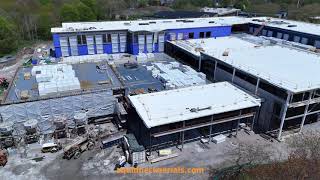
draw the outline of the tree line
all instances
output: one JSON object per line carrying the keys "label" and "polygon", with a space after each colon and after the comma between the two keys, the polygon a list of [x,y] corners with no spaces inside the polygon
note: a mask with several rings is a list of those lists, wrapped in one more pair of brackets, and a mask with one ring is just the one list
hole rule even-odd
{"label": "tree line", "polygon": [[51,39],[51,27],[60,26],[61,22],[80,21],[88,21],[111,20],[115,12],[130,8],[134,8],[147,6],[149,2],[153,4],[154,0],[0,0],[0,57],[13,51],[18,48],[19,44],[26,41],[48,40]]}

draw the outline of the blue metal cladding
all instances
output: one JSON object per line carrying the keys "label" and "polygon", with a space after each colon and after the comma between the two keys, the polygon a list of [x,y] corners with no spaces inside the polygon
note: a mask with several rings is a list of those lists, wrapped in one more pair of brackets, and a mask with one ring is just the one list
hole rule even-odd
{"label": "blue metal cladding", "polygon": [[[193,28],[179,29],[174,29],[166,30],[165,35],[165,41],[170,39],[169,38],[169,33],[175,33],[177,38],[178,34],[179,33],[183,33],[184,39],[188,39],[189,37],[189,33],[194,33],[193,38],[196,39],[200,38],[200,32],[202,32],[206,35],[207,32],[210,32],[210,37],[220,37],[229,36],[231,33],[231,26],[216,26],[214,27]],[[136,55],[139,53],[139,47],[137,42],[134,42],[134,39],[132,35],[132,38],[128,38],[127,41],[127,47],[126,52]],[[56,57],[60,57],[62,56],[60,44],[60,38],[59,34],[53,34],[53,42],[56,52]],[[78,54],[81,55],[88,55],[88,49],[87,45],[78,45]],[[107,44],[103,44],[103,53],[110,54],[112,54],[112,44],[110,43],[105,43]],[[152,52],[159,52],[159,44],[155,42]],[[147,48],[147,44],[145,44],[144,51],[146,53],[148,52]],[[94,47],[94,52],[97,53],[97,48],[95,44]],[[71,56],[71,50],[69,46],[69,52]],[[119,51],[120,49],[120,42],[119,44]],[[129,34],[129,36],[131,35],[133,34]]]}
{"label": "blue metal cladding", "polygon": [[106,54],[111,54],[112,52],[112,44],[108,44],[110,43],[106,44],[103,44],[103,52]]}
{"label": "blue metal cladding", "polygon": [[139,51],[139,47],[138,44],[132,44],[132,52],[130,52],[134,55],[138,55]]}
{"label": "blue metal cladding", "polygon": [[58,58],[62,57],[62,55],[61,48],[59,47],[55,47],[55,52],[56,58]]}
{"label": "blue metal cladding", "polygon": [[53,43],[55,50],[55,54],[56,58],[60,58],[62,55],[60,44],[60,38],[58,34],[53,34]]}
{"label": "blue metal cladding", "polygon": [[210,32],[211,32],[211,37],[221,37],[230,36],[231,34],[231,26],[217,26],[213,27],[196,28],[180,29],[174,29],[168,30],[166,31],[165,40],[169,40],[169,33],[175,33],[177,38],[178,34],[179,33],[183,33],[185,38],[187,39],[189,35],[189,33],[194,33],[194,35],[193,39],[199,39],[200,37],[200,32],[205,32],[203,33]]}
{"label": "blue metal cladding", "polygon": [[81,55],[88,55],[88,50],[87,45],[78,45],[78,54]]}
{"label": "blue metal cladding", "polygon": [[220,27],[215,27],[213,31],[211,33],[211,37],[221,37],[230,36],[231,34],[231,26],[226,27],[222,27],[222,26]]}
{"label": "blue metal cladding", "polygon": [[154,46],[154,48],[153,52],[155,53],[159,52],[159,47],[158,43],[155,43]]}
{"label": "blue metal cladding", "polygon": [[53,43],[54,47],[60,47],[60,38],[58,34],[53,34]]}

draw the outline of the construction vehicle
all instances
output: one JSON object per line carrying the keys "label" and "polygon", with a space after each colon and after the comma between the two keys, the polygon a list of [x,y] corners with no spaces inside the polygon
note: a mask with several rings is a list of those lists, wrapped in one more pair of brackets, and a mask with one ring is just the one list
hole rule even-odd
{"label": "construction vehicle", "polygon": [[0,166],[4,166],[3,167],[7,164],[8,158],[8,153],[6,149],[2,149],[0,146]]}
{"label": "construction vehicle", "polygon": [[50,143],[46,143],[42,145],[42,147],[41,152],[43,153],[47,153],[49,152],[54,153],[62,149],[62,148],[61,144],[57,143],[52,143],[52,142]]}
{"label": "construction vehicle", "polygon": [[78,137],[70,144],[63,149],[64,153],[63,158],[66,159],[70,160],[73,156],[74,159],[78,159],[84,151],[88,150],[92,150],[94,148],[95,144],[94,140],[88,137]]}

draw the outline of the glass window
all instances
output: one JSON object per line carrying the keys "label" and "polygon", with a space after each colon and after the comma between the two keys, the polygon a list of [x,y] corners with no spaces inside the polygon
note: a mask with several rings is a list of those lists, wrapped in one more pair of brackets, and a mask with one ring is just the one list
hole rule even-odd
{"label": "glass window", "polygon": [[108,34],[107,37],[107,42],[110,43],[111,43],[111,34]]}
{"label": "glass window", "polygon": [[302,44],[308,44],[308,39],[306,38],[302,38],[301,41]]}
{"label": "glass window", "polygon": [[105,34],[104,33],[102,37],[103,39],[103,43],[107,43],[107,35]]}
{"label": "glass window", "polygon": [[206,36],[207,38],[211,37],[211,32],[209,30],[207,33],[206,31]]}
{"label": "glass window", "polygon": [[285,40],[289,40],[289,35],[287,34],[283,34],[283,39]]}
{"label": "glass window", "polygon": [[200,32],[199,36],[200,38],[204,38],[204,32]]}
{"label": "glass window", "polygon": [[316,48],[320,48],[320,40],[316,40],[314,45]]}
{"label": "glass window", "polygon": [[77,35],[77,41],[78,45],[81,45],[82,44],[81,35]]}
{"label": "glass window", "polygon": [[193,39],[194,37],[194,33],[192,32],[193,33],[189,33],[189,39]]}
{"label": "glass window", "polygon": [[279,32],[277,34],[277,38],[282,39],[282,36],[283,34]]}
{"label": "glass window", "polygon": [[300,42],[300,39],[302,39],[298,36],[294,36],[294,42]]}
{"label": "glass window", "polygon": [[85,35],[82,35],[82,44],[87,44],[86,37]]}

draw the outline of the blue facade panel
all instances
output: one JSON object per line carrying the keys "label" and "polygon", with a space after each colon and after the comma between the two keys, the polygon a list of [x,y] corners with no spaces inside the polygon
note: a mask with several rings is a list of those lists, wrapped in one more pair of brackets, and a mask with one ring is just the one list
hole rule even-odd
{"label": "blue facade panel", "polygon": [[111,54],[112,52],[112,44],[104,44],[103,47],[103,52],[106,54]]}
{"label": "blue facade panel", "polygon": [[133,55],[137,55],[139,52],[139,48],[138,44],[133,44],[132,47],[132,53]]}
{"label": "blue facade panel", "polygon": [[213,27],[197,28],[179,29],[173,29],[166,31],[166,33],[165,40],[169,40],[170,36],[169,37],[169,33],[175,33],[177,38],[179,32],[184,34],[184,39],[188,39],[189,37],[189,33],[194,33],[193,35],[193,39],[199,39],[200,37],[200,32],[202,32],[206,35],[207,32],[211,32],[211,36],[209,37],[221,37],[230,36],[231,34],[231,26],[217,26]]}
{"label": "blue facade panel", "polygon": [[58,34],[53,34],[53,43],[54,47],[60,47],[60,39]]}
{"label": "blue facade panel", "polygon": [[78,54],[81,55],[88,55],[88,50],[87,45],[78,45]]}
{"label": "blue facade panel", "polygon": [[231,34],[231,26],[227,26],[229,27],[218,27],[214,28],[214,29],[211,33],[211,37],[221,37],[230,36]]}
{"label": "blue facade panel", "polygon": [[61,48],[59,47],[55,47],[55,57],[58,58],[62,57],[62,55]]}
{"label": "blue facade panel", "polygon": [[156,43],[154,44],[154,48],[153,52],[155,53],[159,52],[159,48],[158,43]]}

